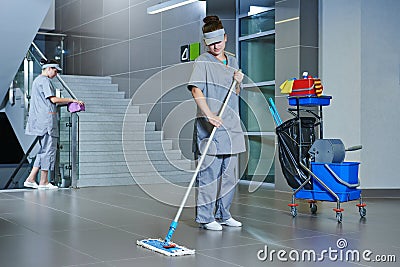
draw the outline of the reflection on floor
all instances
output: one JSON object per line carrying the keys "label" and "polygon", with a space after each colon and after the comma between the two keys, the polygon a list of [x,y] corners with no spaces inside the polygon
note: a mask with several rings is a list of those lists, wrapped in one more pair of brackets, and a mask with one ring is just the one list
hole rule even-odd
{"label": "reflection on floor", "polygon": [[[393,259],[400,261],[400,229],[398,225],[400,218],[399,206],[400,198],[387,199],[377,198],[364,199],[367,205],[367,217],[361,220],[355,201],[344,203],[343,223],[338,224],[333,210],[335,203],[326,202],[317,203],[318,211],[315,216],[310,213],[309,204],[305,201],[299,201],[300,205],[297,217],[293,218],[287,205],[290,201],[291,194],[274,192],[273,188],[263,187],[253,193],[249,193],[246,185],[241,184],[238,188],[231,210],[234,217],[244,223],[242,229],[225,227],[220,233],[200,229],[194,221],[194,210],[190,207],[184,210],[178,227],[172,239],[177,243],[197,251],[194,256],[168,257],[137,246],[136,240],[147,238],[163,238],[177,210],[175,206],[163,204],[161,199],[156,200],[137,186],[83,188],[79,189],[63,189],[55,191],[22,190],[16,191],[0,191],[0,266],[34,267],[67,266],[210,266],[286,266],[290,264],[297,266],[397,266]],[[163,192],[171,196],[182,197],[176,192]],[[163,186],[153,186],[158,189],[162,191]],[[385,263],[376,261],[385,259]]]}

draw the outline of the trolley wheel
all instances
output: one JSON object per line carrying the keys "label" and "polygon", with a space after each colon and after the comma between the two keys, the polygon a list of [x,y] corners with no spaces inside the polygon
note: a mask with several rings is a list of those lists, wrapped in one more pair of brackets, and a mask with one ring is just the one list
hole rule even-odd
{"label": "trolley wheel", "polygon": [[292,206],[291,209],[291,213],[293,217],[296,217],[297,215],[297,207],[296,206]]}
{"label": "trolley wheel", "polygon": [[364,207],[359,207],[359,211],[361,218],[364,218],[366,215],[366,208]]}
{"label": "trolley wheel", "polygon": [[338,223],[342,223],[342,212],[337,212],[336,214],[336,218],[338,222]]}
{"label": "trolley wheel", "polygon": [[316,214],[317,212],[317,205],[314,203],[310,203],[310,209],[312,214]]}

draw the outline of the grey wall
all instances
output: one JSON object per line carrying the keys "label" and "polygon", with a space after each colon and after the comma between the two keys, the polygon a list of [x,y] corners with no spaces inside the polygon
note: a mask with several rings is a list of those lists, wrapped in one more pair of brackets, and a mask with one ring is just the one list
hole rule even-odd
{"label": "grey wall", "polygon": [[[68,35],[66,45],[68,50],[66,74],[111,76],[114,83],[120,84],[120,90],[126,92],[126,97],[133,97],[145,81],[162,70],[180,63],[180,46],[201,41],[201,32],[202,20],[206,14],[205,2],[198,2],[153,15],[147,15],[147,8],[161,2],[157,0],[75,0],[63,1],[56,1],[56,24],[57,30]],[[182,150],[191,152],[191,131],[183,130],[182,134],[175,129],[183,127],[183,125],[172,127],[168,125],[163,125],[165,119],[175,107],[183,101],[193,98],[182,82],[177,82],[182,80],[186,83],[189,79],[190,71],[186,72],[175,73],[174,77],[165,77],[161,75],[161,79],[155,82],[153,87],[145,89],[149,97],[134,102],[142,106],[141,111],[149,114],[149,120],[156,122],[156,129],[165,131],[165,138],[175,140],[174,147],[181,146]],[[169,80],[178,80],[167,92],[161,88],[171,81]],[[158,79],[158,75],[152,79]]]}
{"label": "grey wall", "polygon": [[400,20],[397,13],[400,8],[400,2],[396,0],[322,0],[321,5],[321,52],[320,63],[321,77],[324,84],[325,93],[333,96],[332,105],[325,111],[325,136],[338,138],[342,139],[346,146],[362,144],[364,148],[359,152],[348,153],[347,160],[361,161],[360,171],[361,187],[370,189],[385,188],[399,188],[398,175],[400,171],[399,160],[400,160],[398,134],[400,127],[397,122],[398,110],[398,100],[400,96],[400,71],[399,66],[400,50],[400,41],[398,27]]}
{"label": "grey wall", "polygon": [[[164,131],[165,138],[174,140],[174,147],[182,150],[187,157],[191,157],[193,121],[188,121],[180,125],[172,125],[171,114],[179,121],[186,120],[187,113],[195,115],[195,111],[191,106],[195,107],[195,103],[179,105],[188,100],[192,100],[192,96],[186,87],[191,71],[191,66],[187,65],[188,71],[179,70],[171,77],[171,71],[159,72],[180,63],[180,46],[196,42],[202,42],[201,35],[202,20],[207,14],[220,16],[228,36],[227,51],[236,53],[235,28],[236,1],[208,1],[207,6],[205,1],[195,3],[154,15],[147,15],[146,8],[159,3],[159,0],[70,0],[64,1],[56,0],[56,26],[58,31],[67,34],[66,43],[68,51],[66,66],[66,74],[111,76],[114,82],[119,84],[121,90],[126,92],[126,96],[133,97],[142,96],[134,103],[141,105],[141,112],[149,113],[149,120],[156,122],[156,129]],[[153,80],[151,88],[143,83],[151,77]],[[141,94],[135,94],[140,90],[146,90],[146,98]],[[174,84],[168,91],[164,86]],[[202,43],[201,52],[205,52],[205,47]]]}
{"label": "grey wall", "polygon": [[45,17],[40,27],[41,31],[42,30],[50,31],[55,29],[55,0],[51,0],[51,4],[46,16]]}
{"label": "grey wall", "polygon": [[[318,55],[319,51],[318,32],[318,0],[278,0],[275,5],[275,19],[276,23],[275,28],[276,33],[275,38],[275,100],[278,111],[283,121],[293,118],[293,115],[287,112],[288,104],[287,95],[281,95],[279,87],[284,81],[293,77],[300,78],[304,70],[314,77],[318,75]],[[277,151],[275,159],[275,189],[281,191],[291,191],[283,175],[279,161]]]}

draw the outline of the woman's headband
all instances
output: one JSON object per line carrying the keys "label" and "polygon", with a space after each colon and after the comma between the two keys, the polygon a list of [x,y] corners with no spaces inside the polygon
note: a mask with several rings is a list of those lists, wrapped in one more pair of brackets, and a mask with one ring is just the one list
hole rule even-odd
{"label": "woman's headband", "polygon": [[53,64],[46,64],[42,65],[42,69],[45,69],[49,67],[51,68],[55,68],[59,71],[60,71],[62,70],[59,65],[60,64],[51,63]]}
{"label": "woman's headband", "polygon": [[206,45],[210,45],[214,43],[220,42],[224,40],[225,33],[224,29],[218,29],[220,30],[211,31],[213,32],[208,32],[203,34],[203,38],[206,44]]}

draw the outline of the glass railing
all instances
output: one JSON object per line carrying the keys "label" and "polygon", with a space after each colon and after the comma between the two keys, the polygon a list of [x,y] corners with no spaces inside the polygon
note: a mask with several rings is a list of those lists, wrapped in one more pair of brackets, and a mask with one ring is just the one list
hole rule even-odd
{"label": "glass railing", "polygon": [[[66,105],[63,106],[58,106],[59,130],[59,148],[57,152],[56,164],[54,172],[51,172],[49,179],[57,185],[61,187],[77,187],[77,182],[79,178],[79,117],[77,113],[69,113]],[[39,48],[37,44],[33,42],[28,51],[13,81],[13,87],[18,88],[21,92],[23,99],[21,107],[19,107],[24,109],[24,129],[26,126],[26,122],[28,117],[30,98],[33,80],[41,73],[41,66],[40,61],[42,58],[47,59]],[[57,97],[66,97],[76,99],[76,96],[68,86],[58,74],[51,82],[51,84],[55,90]],[[12,184],[19,185],[15,181],[19,180],[20,174],[16,174],[11,180],[10,184],[12,189]],[[61,60],[52,54],[52,57]],[[46,46],[49,47],[48,43]]]}

